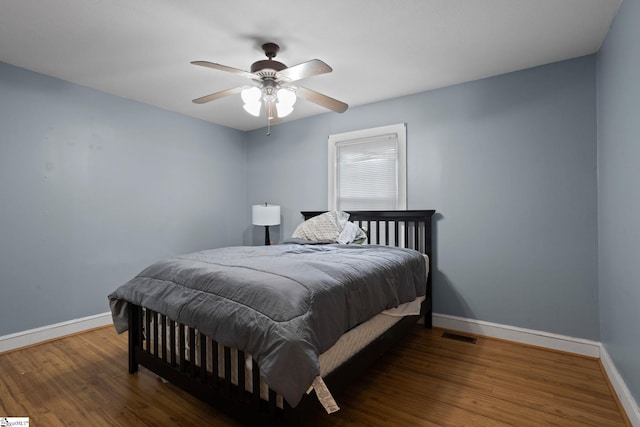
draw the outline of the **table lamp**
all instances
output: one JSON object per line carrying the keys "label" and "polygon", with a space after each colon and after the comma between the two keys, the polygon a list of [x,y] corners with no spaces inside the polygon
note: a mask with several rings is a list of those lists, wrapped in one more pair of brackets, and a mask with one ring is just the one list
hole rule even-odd
{"label": "table lamp", "polygon": [[252,224],[254,225],[265,226],[265,245],[270,245],[269,226],[278,225],[280,224],[280,205],[272,205],[265,203],[265,204],[252,206]]}

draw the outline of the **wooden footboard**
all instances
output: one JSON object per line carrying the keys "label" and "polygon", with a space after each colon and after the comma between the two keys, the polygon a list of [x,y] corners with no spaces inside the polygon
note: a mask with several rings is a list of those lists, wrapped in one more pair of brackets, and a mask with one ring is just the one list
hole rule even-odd
{"label": "wooden footboard", "polygon": [[[275,392],[261,382],[259,367],[251,358],[251,369],[246,369],[247,359],[243,352],[219,344],[190,327],[179,323],[149,309],[129,304],[129,373],[136,373],[140,365],[205,402],[248,425],[303,425],[307,415],[321,407],[314,393],[305,396],[296,408],[292,408]],[[406,316],[366,347],[324,378],[325,383],[331,391],[335,393],[353,381],[388,349],[399,341],[409,328],[416,323],[420,316]]]}
{"label": "wooden footboard", "polygon": [[261,383],[259,368],[255,361],[251,361],[251,369],[245,369],[247,359],[243,352],[219,344],[192,328],[177,322],[151,310],[130,303],[129,308],[129,373],[136,373],[140,364],[173,384],[230,415],[248,424],[269,423],[286,419],[285,412],[292,409],[271,388],[266,391],[266,399],[260,396]]}

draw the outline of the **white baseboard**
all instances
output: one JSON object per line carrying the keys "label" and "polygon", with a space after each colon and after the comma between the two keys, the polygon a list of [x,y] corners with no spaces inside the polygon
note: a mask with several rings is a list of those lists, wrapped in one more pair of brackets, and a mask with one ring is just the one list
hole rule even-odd
{"label": "white baseboard", "polygon": [[640,409],[603,345],[599,342],[522,328],[448,315],[433,313],[433,325],[437,327],[489,337],[502,339],[515,342],[568,352],[580,355],[599,358],[614,389],[632,425],[636,427],[640,427]]}
{"label": "white baseboard", "polygon": [[558,350],[591,357],[600,358],[600,346],[599,342],[540,331],[522,328],[448,315],[433,313],[433,322],[434,326],[495,338],[536,346]]}
{"label": "white baseboard", "polygon": [[0,353],[1,353],[53,339],[95,328],[112,324],[111,312],[105,313],[45,326],[4,336],[0,336]]}
{"label": "white baseboard", "polygon": [[601,343],[601,362],[612,385],[630,421],[632,426],[640,427],[640,408],[631,393],[618,371],[608,353],[605,347]]}

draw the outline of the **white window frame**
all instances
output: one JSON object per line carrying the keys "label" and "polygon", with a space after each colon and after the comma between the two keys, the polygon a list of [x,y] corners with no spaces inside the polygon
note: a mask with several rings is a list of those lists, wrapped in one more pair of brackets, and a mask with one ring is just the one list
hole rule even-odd
{"label": "white window frame", "polygon": [[337,184],[336,175],[337,171],[336,144],[348,141],[378,138],[387,135],[396,135],[398,142],[398,166],[397,170],[398,176],[398,197],[396,210],[407,210],[406,159],[406,123],[391,125],[367,129],[331,135],[328,138],[328,210],[335,210],[337,205]]}

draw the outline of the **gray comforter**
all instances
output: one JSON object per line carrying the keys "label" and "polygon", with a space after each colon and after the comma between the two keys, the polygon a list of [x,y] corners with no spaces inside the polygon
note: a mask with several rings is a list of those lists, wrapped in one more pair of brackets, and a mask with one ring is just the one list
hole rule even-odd
{"label": "gray comforter", "polygon": [[173,258],[154,264],[108,296],[116,330],[121,333],[127,330],[127,304],[132,303],[149,308],[197,329],[222,344],[240,349],[251,354],[259,365],[263,380],[295,407],[320,371],[318,356],[333,345],[344,332],[384,310],[412,300],[426,293],[425,258],[415,250],[373,245],[308,245],[284,244],[275,246],[235,247],[207,250]]}

